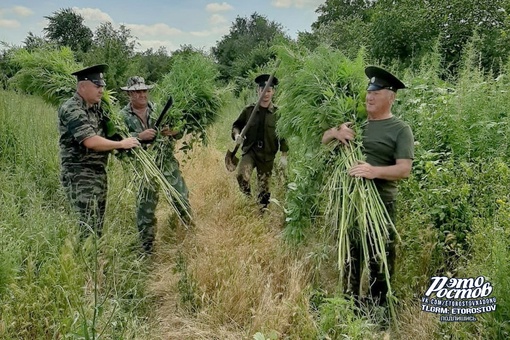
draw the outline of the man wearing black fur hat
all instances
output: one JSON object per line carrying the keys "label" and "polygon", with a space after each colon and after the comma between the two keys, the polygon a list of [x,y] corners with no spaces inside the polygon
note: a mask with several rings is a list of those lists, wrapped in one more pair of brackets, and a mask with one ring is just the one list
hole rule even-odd
{"label": "man wearing black fur hat", "polygon": [[102,97],[105,84],[104,73],[107,69],[107,65],[102,64],[89,67],[72,73],[77,79],[77,87],[75,95],[62,104],[58,110],[58,118],[60,137],[61,183],[73,208],[78,212],[82,229],[82,238],[92,229],[99,237],[102,231],[103,219],[106,207],[107,181],[106,168],[109,152],[115,149],[129,149],[141,145],[136,138],[126,138],[119,141],[110,140],[105,138],[106,134],[105,128],[106,118],[99,105]]}
{"label": "man wearing black fur hat", "polygon": [[277,117],[276,113],[277,107],[273,105],[272,100],[274,93],[274,86],[278,84],[278,79],[274,76],[272,81],[266,92],[262,94],[263,89],[271,76],[267,74],[263,74],[255,77],[255,82],[258,86],[257,95],[262,96],[258,110],[254,112],[255,116],[252,125],[247,129],[244,139],[241,135],[241,132],[247,123],[256,104],[249,105],[244,108],[237,120],[233,123],[231,136],[235,140],[237,144],[242,145],[242,157],[238,169],[237,178],[241,191],[248,196],[251,196],[250,179],[254,168],[257,168],[258,194],[258,199],[262,209],[267,208],[270,198],[269,184],[276,154],[278,150],[282,153],[280,163],[285,167],[288,147],[284,139],[279,138],[276,133],[276,129]]}
{"label": "man wearing black fur hat", "polygon": [[[404,84],[392,74],[378,67],[370,66],[365,69],[366,76],[370,79],[367,90],[366,101],[366,109],[368,116],[368,121],[363,130],[363,145],[366,162],[361,162],[348,170],[351,176],[373,179],[379,193],[394,224],[396,215],[395,204],[398,180],[406,178],[410,175],[414,153],[414,140],[412,131],[408,124],[393,115],[391,109],[396,97],[397,90],[405,88]],[[388,289],[384,273],[380,273],[380,264],[372,257],[370,268],[370,296],[383,307],[386,303],[386,297]],[[322,143],[326,144],[335,138],[347,146],[354,137],[354,131],[349,127],[352,123],[348,122],[328,130],[323,134]],[[355,261],[353,265],[353,282],[352,287],[355,297],[359,299],[359,286],[362,275],[360,265],[361,249],[360,245],[355,245],[351,255]],[[394,233],[390,232],[390,240],[386,247],[389,271],[391,276],[394,268],[395,252]]]}

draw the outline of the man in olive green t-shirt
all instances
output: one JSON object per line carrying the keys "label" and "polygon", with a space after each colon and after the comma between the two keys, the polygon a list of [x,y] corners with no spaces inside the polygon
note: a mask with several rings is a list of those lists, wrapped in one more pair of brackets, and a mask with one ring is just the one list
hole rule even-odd
{"label": "man in olive green t-shirt", "polygon": [[[369,66],[364,70],[370,81],[367,89],[366,102],[366,108],[368,116],[368,122],[363,130],[363,145],[366,161],[352,167],[348,172],[352,176],[373,179],[379,193],[394,224],[396,215],[395,204],[397,192],[397,181],[409,177],[412,167],[412,161],[414,157],[414,138],[410,126],[392,114],[391,109],[398,89],[406,88],[404,84],[389,72],[374,66]],[[387,284],[383,273],[379,273],[379,264],[372,258],[370,269],[370,295],[382,306],[386,304],[386,297],[388,290]],[[322,137],[322,143],[326,144],[335,139],[347,145],[354,137],[354,131],[349,127],[351,123],[347,122],[337,127],[327,130]],[[360,245],[354,245],[352,255],[355,260],[353,267],[353,291],[357,293],[360,280],[361,273],[360,262]],[[386,248],[389,271],[391,276],[394,268],[395,252],[394,233],[390,231],[390,240]]]}

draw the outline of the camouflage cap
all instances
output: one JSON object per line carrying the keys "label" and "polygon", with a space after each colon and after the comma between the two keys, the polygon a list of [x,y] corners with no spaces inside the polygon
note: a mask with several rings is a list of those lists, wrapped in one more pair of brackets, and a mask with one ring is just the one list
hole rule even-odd
{"label": "camouflage cap", "polygon": [[153,85],[146,85],[145,82],[144,78],[139,76],[134,76],[129,78],[125,87],[121,87],[121,90],[128,91],[147,90],[151,89],[155,86]]}

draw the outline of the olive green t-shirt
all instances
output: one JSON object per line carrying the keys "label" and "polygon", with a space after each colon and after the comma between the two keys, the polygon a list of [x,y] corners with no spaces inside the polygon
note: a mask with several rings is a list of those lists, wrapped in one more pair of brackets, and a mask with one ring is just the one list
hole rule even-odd
{"label": "olive green t-shirt", "polygon": [[[395,165],[397,159],[414,159],[414,138],[410,126],[395,116],[382,120],[369,120],[363,131],[363,146],[366,157],[366,161],[373,166],[386,166]],[[396,199],[397,191],[397,181],[392,181],[381,179],[375,179],[374,181],[381,197],[384,202],[389,202]]]}

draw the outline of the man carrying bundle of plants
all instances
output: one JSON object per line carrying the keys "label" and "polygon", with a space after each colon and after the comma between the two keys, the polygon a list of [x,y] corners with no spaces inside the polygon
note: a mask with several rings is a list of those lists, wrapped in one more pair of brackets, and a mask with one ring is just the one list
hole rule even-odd
{"label": "man carrying bundle of plants", "polygon": [[109,152],[115,149],[130,149],[141,145],[135,137],[127,138],[117,141],[106,139],[105,123],[107,118],[99,106],[105,85],[104,74],[108,65],[100,64],[71,73],[77,77],[77,90],[74,96],[62,104],[58,110],[58,114],[60,138],[61,182],[71,204],[79,214],[82,227],[82,237],[86,235],[86,231],[93,230],[97,236],[101,236],[104,215],[106,207],[107,185],[107,179],[106,168]]}
{"label": "man carrying bundle of plants", "polygon": [[[128,79],[126,86],[120,88],[128,93],[130,102],[120,111],[123,117],[130,134],[146,145],[156,140],[158,132],[156,129],[155,124],[158,117],[155,116],[154,105],[148,98],[148,90],[152,89],[155,85],[146,85],[143,77],[135,76]],[[154,229],[156,221],[155,212],[159,197],[156,185],[152,183],[141,182],[137,197],[137,223],[144,250],[149,253],[152,253],[155,234]],[[186,207],[189,207],[188,190],[179,168],[179,164],[172,151],[166,152],[168,148],[162,149],[157,149],[156,162],[160,167],[161,171],[170,184],[176,189],[181,196]],[[163,127],[160,131],[161,136],[175,139],[182,138],[182,134],[167,127]],[[180,210],[182,219],[188,220],[189,213]],[[157,142],[161,145],[165,144]]]}
{"label": "man carrying bundle of plants", "polygon": [[[246,106],[233,124],[231,135],[237,144],[242,146],[242,157],[238,169],[237,178],[240,189],[246,196],[251,196],[250,180],[254,168],[257,168],[258,194],[258,200],[261,205],[262,210],[267,208],[270,198],[269,183],[273,169],[275,156],[278,150],[282,153],[280,160],[282,166],[286,166],[288,147],[286,141],[278,137],[276,133],[276,129],[277,117],[276,113],[277,107],[273,105],[272,100],[274,93],[274,86],[278,84],[278,79],[274,76],[265,93],[262,93],[267,83],[270,78],[270,74],[263,74],[255,77],[255,82],[258,86],[259,105],[258,109],[254,113],[255,104]],[[246,129],[244,138],[240,132],[245,128],[252,114],[254,115],[252,122]]]}
{"label": "man carrying bundle of plants", "polygon": [[[392,115],[391,109],[396,97],[397,90],[405,88],[404,84],[392,74],[378,67],[370,66],[365,69],[365,74],[370,78],[365,103],[369,121],[363,126],[362,137],[363,152],[366,157],[366,162],[359,162],[348,170],[349,176],[373,180],[379,194],[391,220],[395,224],[396,213],[395,204],[398,180],[406,178],[410,175],[414,153],[414,139],[411,128],[400,119]],[[370,256],[370,296],[383,307],[387,304],[388,282],[379,259],[375,257],[373,252],[369,252]],[[353,277],[351,282],[353,291],[358,303],[359,301],[363,253],[361,249],[362,240],[356,240],[351,245],[351,255],[354,262],[351,265]],[[335,139],[348,146],[356,137],[349,121],[337,127],[331,128],[323,134],[322,143],[326,144]],[[393,272],[395,257],[395,234],[393,228],[389,228],[389,239],[386,245],[387,263],[390,278]]]}

